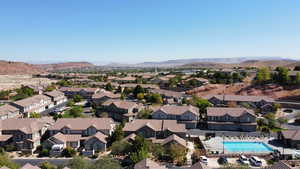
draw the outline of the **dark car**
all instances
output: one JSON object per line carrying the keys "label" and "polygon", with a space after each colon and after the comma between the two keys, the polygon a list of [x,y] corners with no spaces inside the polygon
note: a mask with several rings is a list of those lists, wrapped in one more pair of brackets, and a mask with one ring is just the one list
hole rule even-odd
{"label": "dark car", "polygon": [[218,159],[218,163],[221,164],[228,164],[228,161],[226,157],[221,157]]}

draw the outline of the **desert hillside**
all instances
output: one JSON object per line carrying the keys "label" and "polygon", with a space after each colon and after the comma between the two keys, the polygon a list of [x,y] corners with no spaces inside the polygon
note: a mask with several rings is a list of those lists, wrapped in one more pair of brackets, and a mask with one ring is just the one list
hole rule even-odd
{"label": "desert hillside", "polygon": [[39,64],[35,66],[41,69],[43,69],[47,71],[63,70],[67,69],[82,68],[91,67],[96,66],[91,63],[87,62],[66,62],[62,63],[48,64]]}
{"label": "desert hillside", "polygon": [[33,74],[37,74],[44,73],[45,71],[41,69],[34,66],[34,65],[21,62],[4,61],[0,61],[0,75],[16,75]]}

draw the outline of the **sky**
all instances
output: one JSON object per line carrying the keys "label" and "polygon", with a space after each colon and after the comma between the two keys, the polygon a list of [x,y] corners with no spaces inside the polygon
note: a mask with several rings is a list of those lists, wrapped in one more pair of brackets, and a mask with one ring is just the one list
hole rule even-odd
{"label": "sky", "polygon": [[2,0],[0,4],[0,60],[23,61],[33,63],[39,63],[73,61],[86,61],[97,64],[116,63],[135,63],[147,61],[160,61],[172,59],[226,57],[265,56],[280,56],[292,59],[300,59],[300,0],[294,0],[84,0]]}

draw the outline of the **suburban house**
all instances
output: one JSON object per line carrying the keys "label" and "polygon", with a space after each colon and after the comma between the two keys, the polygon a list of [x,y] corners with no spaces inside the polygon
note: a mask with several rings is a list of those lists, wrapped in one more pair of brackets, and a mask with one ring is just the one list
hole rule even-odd
{"label": "suburban house", "polygon": [[81,88],[65,87],[61,87],[59,90],[64,93],[67,97],[72,97],[74,95],[80,95],[84,98],[87,99],[91,99],[93,95],[97,93],[101,89],[97,88]]}
{"label": "suburban house", "polygon": [[151,90],[152,93],[156,93],[160,94],[163,98],[164,103],[167,104],[177,103],[181,103],[182,99],[185,97],[184,93],[180,92],[173,91],[169,90],[159,89],[155,89]]}
{"label": "suburban house", "polygon": [[131,76],[126,76],[128,77],[117,78],[113,80],[115,81],[122,84],[127,83],[134,83],[136,80],[136,78]]}
{"label": "suburban house", "polygon": [[92,96],[92,100],[93,104],[98,105],[98,106],[107,101],[111,99],[120,99],[121,95],[119,94],[115,94],[112,92],[103,90],[101,91],[100,92],[95,94]]}
{"label": "suburban house", "polygon": [[[53,122],[52,118],[42,118],[38,119],[32,118],[24,118],[20,119],[20,118],[16,119],[12,118],[13,119],[8,119],[0,121],[1,123],[1,130],[2,134],[1,139],[2,137],[6,137],[7,141],[6,142],[16,147],[17,149],[18,150],[32,153],[40,144],[40,140],[42,135],[46,132],[47,128],[53,124]],[[0,141],[4,141],[6,140],[2,140]]]}
{"label": "suburban house", "polygon": [[17,108],[8,104],[4,104],[6,105],[0,106],[0,119],[3,120],[5,119],[19,117],[20,115],[20,110]]}
{"label": "suburban house", "polygon": [[44,111],[53,107],[54,107],[54,105],[50,97],[49,97],[45,95],[36,95],[34,96],[17,101],[16,101],[10,104],[20,109],[20,113],[22,113],[26,116],[30,116],[28,115],[33,112],[40,113]]}
{"label": "suburban house", "polygon": [[123,89],[127,87],[128,88],[134,88],[139,85],[143,88],[146,89],[159,89],[159,86],[152,84],[144,84],[130,83],[125,83],[127,84],[122,84],[119,86]]}
{"label": "suburban house", "polygon": [[186,168],[189,169],[211,169],[213,168],[209,167],[205,164],[199,161],[199,162],[196,163],[191,166],[192,167]]}
{"label": "suburban house", "polygon": [[274,99],[271,98],[266,96],[252,96],[234,95],[210,95],[203,97],[206,99],[214,105],[217,106],[223,105],[227,105],[231,103],[239,105],[246,104],[247,104],[255,108],[259,108],[263,110],[264,111],[269,111],[273,110]]}
{"label": "suburban house", "polygon": [[54,125],[49,128],[48,133],[50,137],[43,143],[43,147],[51,149],[50,154],[55,156],[60,155],[63,149],[67,147],[71,147],[77,150],[79,147],[83,147],[82,153],[85,155],[93,155],[95,151],[106,151],[106,140],[107,136],[111,135],[115,127],[113,120],[109,118],[76,118],[74,119],[59,119]]}
{"label": "suburban house", "polygon": [[123,129],[125,136],[127,136],[133,133],[137,134],[135,135],[140,135],[146,138],[153,138],[162,139],[168,137],[173,134],[175,134],[183,138],[185,138],[186,134],[185,124],[178,124],[176,120],[165,120],[145,119],[136,119],[131,122],[126,123]]}
{"label": "suburban house", "polygon": [[61,118],[63,119],[58,119],[48,130],[50,136],[52,136],[59,132],[63,133],[64,134],[79,134],[83,136],[90,136],[96,134],[97,132],[101,132],[106,135],[111,135],[115,127],[115,124],[111,118]]}
{"label": "suburban house", "polygon": [[142,106],[134,102],[122,100],[109,100],[105,102],[101,105],[102,112],[103,111],[108,112],[109,117],[113,118],[114,120],[121,121],[131,121],[136,118],[137,112],[139,112],[141,110]]}
{"label": "suburban house", "polygon": [[267,169],[299,169],[300,167],[300,161],[298,160],[284,160],[277,162],[272,165],[268,167],[265,168]]}
{"label": "suburban house", "polygon": [[51,98],[52,102],[53,102],[54,106],[57,106],[67,102],[67,99],[63,92],[56,90],[50,92],[46,92],[43,94]]}
{"label": "suburban house", "polygon": [[173,144],[177,146],[178,147],[187,148],[187,141],[184,139],[180,137],[175,134],[172,134],[172,135],[164,139],[153,139],[153,143],[160,144],[164,147],[169,147]]}
{"label": "suburban house", "polygon": [[281,140],[285,147],[289,148],[293,148],[300,149],[300,131],[299,129],[297,130],[284,130],[279,133],[278,138],[280,140]]}
{"label": "suburban house", "polygon": [[210,107],[208,108],[207,109],[207,128],[210,130],[214,130],[235,131],[242,131],[251,132],[256,131],[256,125],[257,127],[256,118],[257,118],[253,110],[248,109],[244,108],[232,108]]}
{"label": "suburban house", "polygon": [[31,163],[26,163],[25,165],[20,168],[21,169],[42,169],[40,167],[29,164]]}
{"label": "suburban house", "polygon": [[134,169],[168,169],[164,166],[162,166],[156,162],[148,158],[145,159],[141,161],[136,164],[135,163]]}
{"label": "suburban house", "polygon": [[184,123],[185,124],[187,129],[189,129],[196,128],[198,123],[200,114],[199,115],[199,110],[197,107],[191,106],[185,106],[169,105],[165,105],[156,110],[152,113],[152,118],[155,119],[163,119],[176,120],[180,123]]}

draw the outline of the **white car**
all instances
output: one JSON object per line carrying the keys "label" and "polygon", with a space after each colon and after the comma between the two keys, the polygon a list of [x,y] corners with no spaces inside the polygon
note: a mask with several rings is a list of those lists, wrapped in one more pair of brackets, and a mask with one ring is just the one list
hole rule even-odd
{"label": "white car", "polygon": [[200,156],[200,161],[205,164],[208,164],[208,158],[205,156]]}
{"label": "white car", "polygon": [[258,157],[254,156],[252,156],[249,161],[250,161],[251,165],[255,166],[260,167],[262,166],[262,162]]}
{"label": "white car", "polygon": [[239,158],[239,162],[242,164],[246,165],[250,165],[250,163],[247,157],[243,155],[242,154]]}

